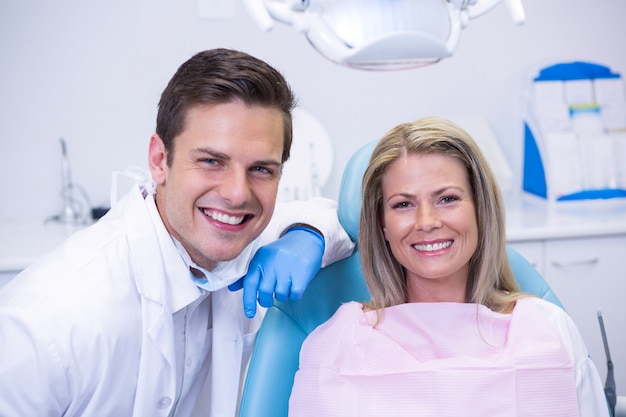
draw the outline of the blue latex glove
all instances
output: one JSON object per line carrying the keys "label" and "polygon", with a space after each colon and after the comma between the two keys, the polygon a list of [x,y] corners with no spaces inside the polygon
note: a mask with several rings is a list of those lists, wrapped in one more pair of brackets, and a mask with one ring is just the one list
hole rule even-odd
{"label": "blue latex glove", "polygon": [[275,241],[258,249],[251,261],[246,275],[228,287],[232,292],[243,288],[243,301],[245,314],[249,319],[256,315],[257,294],[259,304],[265,307],[270,307],[273,303],[274,293],[278,301],[299,300],[310,282],[320,269],[325,246],[325,242],[323,236],[315,230],[301,226],[293,226],[282,237]]}

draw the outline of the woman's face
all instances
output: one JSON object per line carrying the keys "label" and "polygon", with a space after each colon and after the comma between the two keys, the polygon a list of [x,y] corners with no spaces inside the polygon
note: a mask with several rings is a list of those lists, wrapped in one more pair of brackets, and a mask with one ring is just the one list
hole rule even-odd
{"label": "woman's face", "polygon": [[383,230],[393,255],[406,270],[409,302],[422,301],[451,301],[464,302],[470,259],[476,250],[478,242],[478,230],[475,207],[467,171],[461,161],[443,154],[407,155],[395,161],[389,166],[382,179],[383,205]]}

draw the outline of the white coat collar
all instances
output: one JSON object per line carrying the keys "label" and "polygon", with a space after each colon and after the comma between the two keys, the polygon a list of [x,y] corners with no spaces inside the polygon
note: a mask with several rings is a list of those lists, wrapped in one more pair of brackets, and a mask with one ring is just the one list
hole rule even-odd
{"label": "white coat collar", "polygon": [[260,237],[251,242],[234,260],[219,262],[216,268],[210,271],[196,264],[191,258],[180,242],[172,238],[182,258],[190,270],[193,269],[202,273],[204,276],[199,278],[190,273],[189,277],[197,286],[211,292],[217,291],[226,287],[241,278],[246,274],[250,262],[259,245]]}
{"label": "white coat collar", "polygon": [[155,229],[161,251],[166,278],[164,283],[167,296],[167,301],[170,311],[176,312],[189,305],[202,296],[202,292],[189,278],[189,269],[173,238],[167,231],[156,206],[154,198],[152,194],[148,194],[145,198],[145,203]]}

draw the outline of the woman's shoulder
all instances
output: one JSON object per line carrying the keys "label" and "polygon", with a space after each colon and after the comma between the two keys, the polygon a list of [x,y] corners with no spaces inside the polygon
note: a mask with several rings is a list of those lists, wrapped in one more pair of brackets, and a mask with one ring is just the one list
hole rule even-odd
{"label": "woman's shoulder", "polygon": [[337,336],[342,335],[349,331],[349,328],[356,326],[364,315],[363,306],[362,304],[354,301],[350,301],[340,305],[333,315],[326,321],[322,323],[312,331],[307,337],[308,343],[314,343],[311,341],[316,341],[329,338],[337,338]]}
{"label": "woman's shoulder", "polygon": [[335,313],[326,321],[314,329],[306,338],[303,343],[300,354],[300,367],[318,366],[331,358],[335,358],[345,351],[344,346],[349,345],[361,319],[364,315],[363,309],[363,305],[357,302],[348,302],[339,306]]}
{"label": "woman's shoulder", "polygon": [[364,305],[355,301],[352,301],[341,304],[330,318],[315,329],[314,332],[319,332],[324,330],[342,328],[346,327],[358,322],[364,315]]}
{"label": "woman's shoulder", "polygon": [[589,359],[589,353],[585,343],[579,331],[577,326],[566,310],[548,301],[535,297],[526,297],[523,302],[535,307],[538,310],[544,313],[548,321],[561,336],[562,340],[569,352],[571,352],[572,358],[577,368]]}
{"label": "woman's shoulder", "polygon": [[536,315],[537,313],[544,317],[547,322],[566,340],[573,346],[583,345],[582,340],[576,325],[567,312],[561,307],[551,302],[538,297],[529,296],[518,300],[513,314],[523,315],[526,316],[532,314]]}
{"label": "woman's shoulder", "polygon": [[[559,306],[551,302],[539,297],[533,296],[528,296],[520,298],[516,302],[516,307],[513,311],[519,311],[530,308],[537,310],[549,317],[567,317],[567,313]],[[523,306],[521,309],[517,307]]]}

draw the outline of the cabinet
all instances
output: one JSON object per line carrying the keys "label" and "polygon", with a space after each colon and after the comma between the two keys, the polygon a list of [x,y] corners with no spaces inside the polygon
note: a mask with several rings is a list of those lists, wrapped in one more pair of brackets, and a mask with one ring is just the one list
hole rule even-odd
{"label": "cabinet", "polygon": [[613,362],[618,395],[626,395],[626,335],[623,329],[626,319],[626,266],[624,256],[626,252],[626,233],[619,235],[570,237],[566,238],[551,238],[509,242],[510,245],[528,259],[543,276],[562,302],[565,308],[576,324],[599,371],[604,383],[607,370],[605,353],[597,313],[601,309]]}

